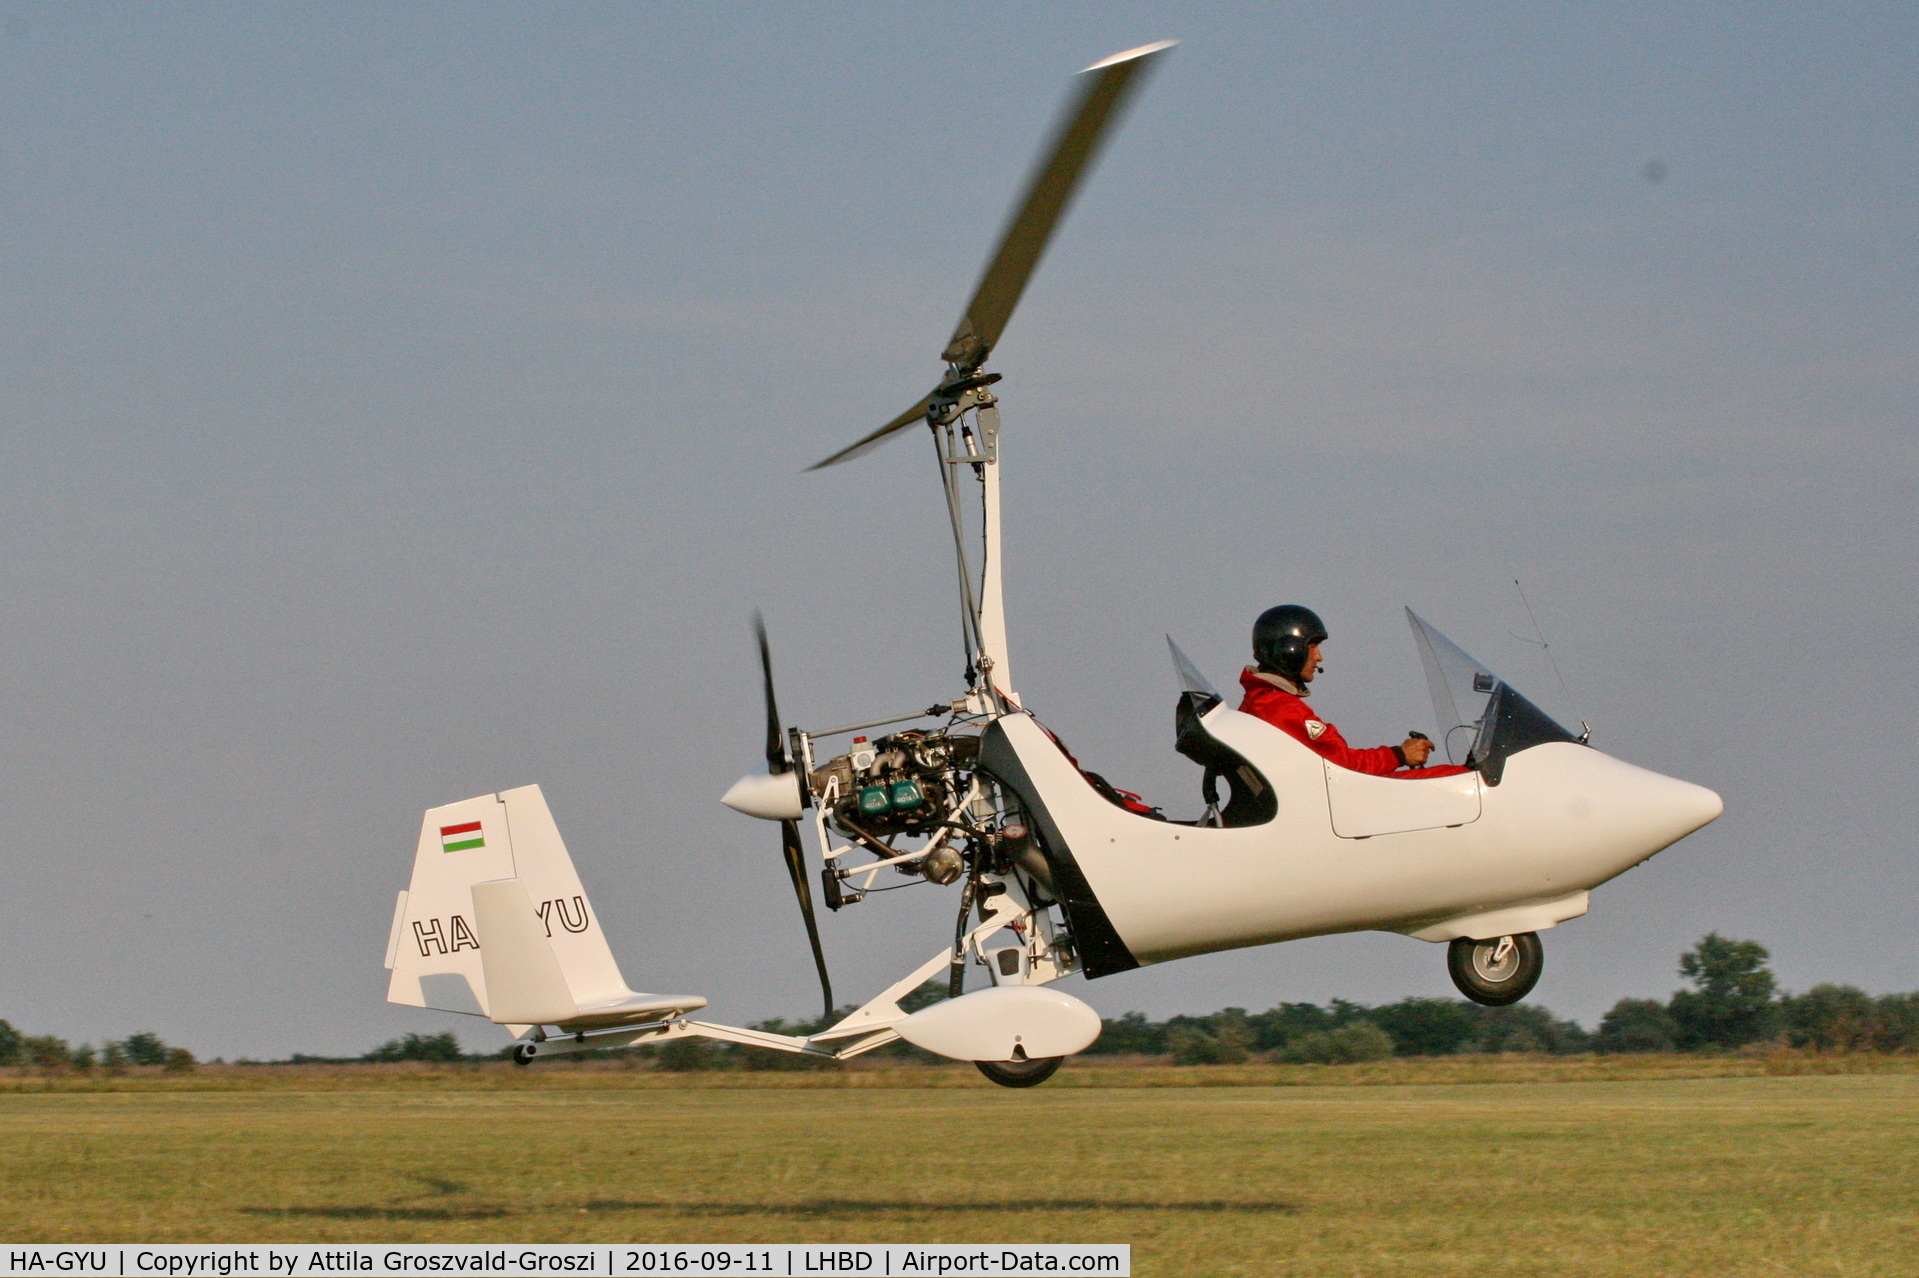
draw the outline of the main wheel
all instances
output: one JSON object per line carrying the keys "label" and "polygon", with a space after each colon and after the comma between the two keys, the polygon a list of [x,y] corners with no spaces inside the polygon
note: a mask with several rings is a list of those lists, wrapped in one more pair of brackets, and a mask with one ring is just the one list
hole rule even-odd
{"label": "main wheel", "polygon": [[1053,1057],[1024,1060],[990,1061],[975,1061],[976,1066],[985,1077],[1002,1087],[1015,1088],[1033,1087],[1049,1079],[1063,1063],[1064,1057]]}
{"label": "main wheel", "polygon": [[1457,938],[1450,943],[1448,954],[1448,968],[1455,985],[1470,1000],[1488,1006],[1504,1006],[1519,1001],[1534,988],[1543,970],[1543,946],[1534,932],[1480,940]]}
{"label": "main wheel", "polygon": [[512,1054],[513,1065],[520,1067],[529,1066],[535,1057],[536,1049],[532,1044],[522,1044],[515,1047]]}

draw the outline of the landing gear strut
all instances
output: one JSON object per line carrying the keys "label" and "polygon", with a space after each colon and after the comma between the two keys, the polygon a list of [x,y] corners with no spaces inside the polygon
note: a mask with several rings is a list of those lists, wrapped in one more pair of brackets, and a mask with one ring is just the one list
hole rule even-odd
{"label": "landing gear strut", "polygon": [[1477,940],[1463,937],[1452,940],[1448,952],[1448,968],[1455,985],[1468,999],[1486,1006],[1504,1006],[1519,1001],[1534,988],[1543,970],[1543,948],[1535,933],[1522,934]]}

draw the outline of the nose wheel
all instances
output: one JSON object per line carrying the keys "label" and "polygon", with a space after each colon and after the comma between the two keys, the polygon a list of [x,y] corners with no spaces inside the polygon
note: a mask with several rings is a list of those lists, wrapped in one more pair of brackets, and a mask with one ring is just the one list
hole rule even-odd
{"label": "nose wheel", "polygon": [[985,1077],[1002,1087],[1015,1088],[1033,1087],[1049,1079],[1063,1063],[1063,1056],[1025,1060],[989,1061],[975,1061],[976,1066]]}
{"label": "nose wheel", "polygon": [[1448,968],[1455,985],[1469,999],[1485,1006],[1504,1006],[1519,1001],[1534,988],[1543,970],[1543,946],[1534,932],[1486,939],[1456,938],[1449,944]]}

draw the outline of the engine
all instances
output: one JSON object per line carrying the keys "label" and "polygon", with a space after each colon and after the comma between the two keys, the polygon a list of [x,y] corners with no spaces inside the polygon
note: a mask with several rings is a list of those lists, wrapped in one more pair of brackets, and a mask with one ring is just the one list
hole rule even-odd
{"label": "engine", "polygon": [[930,834],[947,818],[960,798],[978,751],[978,736],[907,730],[870,742],[856,737],[851,752],[834,758],[810,774],[812,792],[832,822],[848,834],[882,840],[898,835]]}

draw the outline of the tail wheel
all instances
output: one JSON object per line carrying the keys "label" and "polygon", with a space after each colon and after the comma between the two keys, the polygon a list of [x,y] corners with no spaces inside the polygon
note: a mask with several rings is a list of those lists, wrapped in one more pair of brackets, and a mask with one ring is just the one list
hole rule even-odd
{"label": "tail wheel", "polygon": [[985,1077],[1002,1087],[1023,1088],[1037,1086],[1051,1077],[1063,1063],[1064,1056],[1023,1060],[991,1061],[975,1061],[976,1066]]}
{"label": "tail wheel", "polygon": [[1457,938],[1450,943],[1448,954],[1448,968],[1455,985],[1469,999],[1485,1006],[1504,1006],[1519,1001],[1534,988],[1543,970],[1543,946],[1534,932],[1486,939]]}

